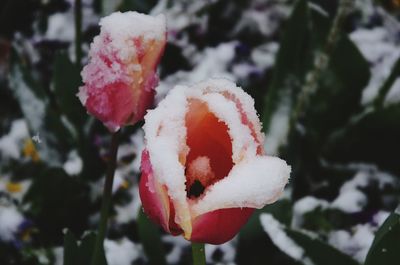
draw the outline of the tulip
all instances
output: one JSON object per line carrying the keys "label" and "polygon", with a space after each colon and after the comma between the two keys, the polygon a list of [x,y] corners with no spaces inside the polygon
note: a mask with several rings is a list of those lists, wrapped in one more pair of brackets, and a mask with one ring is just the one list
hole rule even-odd
{"label": "tulip", "polygon": [[100,35],[96,36],[90,47],[89,56],[89,62],[84,68],[81,74],[84,84],[79,90],[78,96],[81,102],[86,108],[88,112],[100,120],[113,132],[117,131],[123,125],[133,124],[142,119],[147,109],[152,105],[155,93],[154,89],[158,82],[158,78],[156,74],[156,68],[163,53],[166,42],[166,27],[165,18],[162,14],[154,17],[134,12],[123,13],[117,12],[100,20],[101,30]]}
{"label": "tulip", "polygon": [[165,231],[173,235],[183,234],[186,239],[198,243],[221,244],[233,238],[250,217],[254,210],[276,201],[282,193],[290,174],[290,167],[281,159],[265,155],[263,147],[264,137],[258,117],[254,108],[254,100],[240,88],[228,80],[222,79],[213,79],[199,83],[192,87],[176,86],[159,105],[156,109],[149,111],[145,117],[145,149],[142,154],[141,168],[142,172],[139,187],[144,212],[155,222],[161,225]]}

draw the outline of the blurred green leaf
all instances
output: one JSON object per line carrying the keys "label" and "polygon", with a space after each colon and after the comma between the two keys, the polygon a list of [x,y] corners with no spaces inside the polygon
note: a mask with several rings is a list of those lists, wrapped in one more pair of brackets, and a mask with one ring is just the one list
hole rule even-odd
{"label": "blurred green leaf", "polygon": [[47,245],[56,244],[62,242],[62,230],[67,227],[76,234],[81,234],[86,228],[88,224],[88,218],[91,213],[90,208],[90,202],[88,186],[79,179],[70,177],[62,169],[56,168],[48,168],[43,165],[42,168],[38,168],[31,174],[33,181],[29,189],[24,198],[24,202],[30,205],[27,213],[41,232],[38,236],[42,244]]}
{"label": "blurred green leaf", "polygon": [[[78,243],[74,235],[68,230],[67,230],[64,236],[64,261],[63,265],[86,265],[90,264],[92,257],[92,252],[93,252],[96,239],[96,235],[94,232],[90,232],[84,235],[80,243]],[[104,249],[101,254],[102,256],[98,265],[107,265]]]}
{"label": "blurred green leaf", "polygon": [[272,116],[281,104],[292,105],[292,100],[297,94],[301,87],[307,67],[306,66],[310,63],[308,51],[308,40],[310,32],[309,23],[309,11],[307,1],[303,0],[299,0],[296,4],[294,10],[286,23],[285,30],[282,41],[280,43],[280,48],[277,57],[272,81],[267,93],[265,100],[264,110],[262,118],[264,131],[268,131]]}
{"label": "blurred green leaf", "polygon": [[79,251],[78,244],[74,235],[68,230],[67,230],[64,236],[64,254],[63,258],[64,260],[63,265],[74,265],[78,264],[79,256]]}
{"label": "blurred green leaf", "polygon": [[350,257],[344,254],[338,250],[316,238],[312,238],[304,233],[287,228],[286,227],[285,231],[290,238],[297,244],[304,249],[305,255],[306,257],[310,258],[315,265],[358,265],[358,263]]}
{"label": "blurred green leaf", "polygon": [[342,36],[339,40],[331,55],[329,64],[325,72],[322,73],[317,91],[310,99],[311,105],[307,108],[303,124],[307,132],[310,130],[314,137],[322,138],[316,143],[319,145],[323,138],[334,129],[343,126],[347,123],[349,117],[361,110],[361,93],[367,84],[370,77],[369,64],[352,41],[346,36]]}
{"label": "blurred green leaf", "polygon": [[365,265],[379,265],[383,264],[388,265],[394,265],[399,263],[400,259],[400,253],[399,249],[400,243],[400,215],[396,213],[392,213],[386,220],[377,232],[375,238],[366,258]]}
{"label": "blurred green leaf", "polygon": [[140,240],[143,245],[144,250],[149,261],[149,264],[154,265],[160,265],[167,264],[165,257],[165,250],[162,244],[161,238],[161,234],[158,226],[151,222],[140,207],[137,220],[138,229]]}
{"label": "blurred green leaf", "polygon": [[84,124],[87,119],[86,111],[79,101],[78,97],[76,96],[78,89],[81,84],[80,70],[78,66],[70,61],[68,55],[65,53],[60,53],[56,55],[54,66],[53,85],[56,100],[61,109],[62,112],[66,115],[70,122],[74,124],[77,130],[82,130]]}
{"label": "blurred green leaf", "polygon": [[11,57],[11,62],[9,80],[9,86],[19,104],[32,136],[37,135],[40,139],[40,144],[36,145],[39,150],[39,154],[42,160],[52,165],[60,165],[62,160],[64,160],[68,151],[74,144],[74,131],[64,119],[59,111],[55,106],[51,104],[51,97],[48,93],[32,76],[27,67],[22,61],[14,50]]}
{"label": "blurred green leaf", "polygon": [[335,131],[330,135],[326,144],[323,150],[323,154],[325,158],[331,161],[345,163],[350,161],[359,162],[367,162],[376,164],[381,169],[390,171],[400,173],[400,165],[397,154],[400,149],[400,142],[398,138],[400,134],[400,104],[396,104],[377,110],[372,110],[362,115],[355,119],[347,126],[341,129]]}
{"label": "blurred green leaf", "polygon": [[397,61],[394,65],[390,74],[383,84],[381,88],[379,89],[379,93],[373,102],[376,108],[380,108],[383,104],[386,96],[396,79],[400,77],[400,56]]}
{"label": "blurred green leaf", "polygon": [[272,264],[299,264],[288,256],[282,254],[278,248],[274,246],[272,242],[268,238],[261,225],[260,220],[260,214],[265,213],[271,213],[277,220],[289,226],[292,218],[292,206],[290,200],[281,200],[273,204],[268,205],[261,209],[255,211],[245,226],[240,230],[237,249],[236,260],[237,264],[241,265],[254,264],[252,265],[264,264],[267,259]]}

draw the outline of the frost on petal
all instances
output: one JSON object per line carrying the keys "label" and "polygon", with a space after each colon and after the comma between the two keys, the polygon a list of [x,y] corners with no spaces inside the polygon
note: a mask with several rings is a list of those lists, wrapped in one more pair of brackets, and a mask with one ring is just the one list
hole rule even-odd
{"label": "frost on petal", "polygon": [[[154,172],[154,177],[163,185],[167,186],[168,194],[176,212],[175,221],[183,230],[186,238],[190,239],[192,230],[198,236],[199,225],[193,226],[193,220],[205,213],[228,208],[262,208],[265,204],[274,202],[281,193],[289,177],[290,167],[283,161],[277,158],[263,156],[263,136],[260,123],[254,107],[253,99],[233,83],[224,79],[211,79],[190,87],[180,86],[175,87],[156,109],[149,111],[145,118],[145,130],[146,145]],[[192,187],[197,185],[196,192]]]}
{"label": "frost on petal", "polygon": [[211,186],[208,191],[206,190],[204,197],[197,202],[192,208],[196,215],[200,215],[204,213],[218,209],[244,207],[257,208],[261,208],[267,204],[275,202],[282,192],[288,180],[291,170],[284,160],[274,157],[256,157],[248,161],[243,162],[233,167],[228,176]]}
{"label": "frost on petal", "polygon": [[154,89],[158,81],[155,69],[164,50],[166,39],[166,23],[163,15],[154,17],[134,12],[123,13],[117,12],[100,20],[101,30],[100,35],[95,37],[89,51],[90,62],[81,72],[84,84],[79,90],[78,96],[82,104],[87,108],[88,112],[102,121],[112,131],[116,131],[123,125],[135,123],[143,117],[147,108],[151,106],[155,93]]}

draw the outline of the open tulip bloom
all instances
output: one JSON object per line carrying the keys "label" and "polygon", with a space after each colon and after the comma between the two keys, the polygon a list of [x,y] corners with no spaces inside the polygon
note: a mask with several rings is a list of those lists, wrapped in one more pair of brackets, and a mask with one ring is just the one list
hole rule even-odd
{"label": "open tulip bloom", "polygon": [[152,105],[154,97],[154,89],[158,82],[156,68],[164,49],[166,41],[166,24],[164,15],[154,17],[134,12],[123,13],[117,12],[100,20],[101,30],[100,35],[95,37],[89,51],[90,63],[83,68],[82,75],[84,85],[80,89],[78,95],[81,102],[86,108],[88,112],[103,122],[110,130],[114,132],[124,125],[133,124],[142,119],[147,109]]}
{"label": "open tulip bloom", "polygon": [[263,148],[264,138],[252,98],[233,83],[224,79],[212,79],[190,87],[176,86],[159,105],[156,109],[149,111],[145,117],[144,127],[146,147],[142,155],[140,190],[140,195],[144,210],[151,219],[159,224],[168,232],[174,235],[183,234],[188,241],[201,243],[221,244],[231,239],[247,221],[254,210],[276,201],[281,194],[289,178],[291,168],[284,161],[276,157],[266,156]]}

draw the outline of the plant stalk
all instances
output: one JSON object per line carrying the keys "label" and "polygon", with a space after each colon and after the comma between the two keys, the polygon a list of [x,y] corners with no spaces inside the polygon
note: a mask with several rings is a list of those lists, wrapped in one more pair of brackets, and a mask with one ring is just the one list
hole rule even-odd
{"label": "plant stalk", "polygon": [[205,251],[204,244],[202,243],[196,243],[192,242],[192,249],[193,265],[204,265],[206,264]]}
{"label": "plant stalk", "polygon": [[317,90],[318,82],[322,73],[327,67],[329,62],[329,58],[333,51],[339,38],[339,34],[344,20],[347,15],[351,9],[353,4],[353,0],[340,0],[337,12],[327,37],[326,43],[325,44],[321,51],[317,52],[314,59],[314,64],[312,69],[306,74],[306,78],[305,83],[298,97],[297,102],[293,110],[290,121],[290,129],[294,129],[294,126],[303,113],[309,102],[310,96]]}
{"label": "plant stalk", "polygon": [[107,227],[108,217],[110,209],[112,198],[112,191],[114,175],[116,167],[116,163],[118,148],[118,142],[119,132],[112,133],[112,140],[111,142],[107,173],[104,186],[102,202],[100,221],[97,234],[95,246],[92,258],[92,265],[98,265],[100,261],[103,250],[103,246]]}

